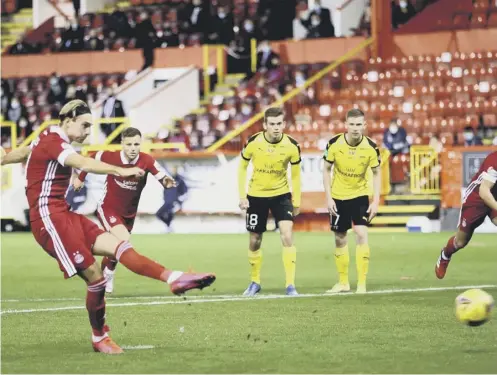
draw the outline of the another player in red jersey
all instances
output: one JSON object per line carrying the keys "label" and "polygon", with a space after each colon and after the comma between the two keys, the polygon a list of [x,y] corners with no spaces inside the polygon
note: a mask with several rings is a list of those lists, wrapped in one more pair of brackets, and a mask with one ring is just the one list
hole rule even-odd
{"label": "another player in red jersey", "polygon": [[[146,183],[146,178],[138,179],[131,177],[121,177],[108,175],[105,183],[103,195],[98,203],[97,216],[104,229],[124,241],[128,241],[133,227],[142,191]],[[138,129],[130,127],[124,130],[122,134],[122,151],[100,151],[93,155],[94,159],[125,168],[135,166],[151,174],[166,188],[172,187],[176,184],[173,178],[167,174],[153,157],[140,151],[142,140],[142,134]],[[117,262],[114,258],[105,257],[102,263],[102,268],[106,281],[106,293],[113,293],[114,273]],[[78,191],[83,187],[87,172],[81,172],[73,182],[74,189]]]}
{"label": "another player in red jersey", "polygon": [[497,152],[492,152],[486,157],[478,171],[465,191],[462,200],[462,204],[457,231],[455,236],[451,237],[442,251],[436,264],[435,271],[436,276],[440,279],[444,278],[448,266],[452,255],[459,250],[463,248],[469,243],[476,228],[482,224],[487,216],[492,220],[493,224],[497,225]]}
{"label": "another player in red jersey", "polygon": [[208,287],[215,279],[214,274],[196,274],[170,270],[136,252],[130,243],[119,239],[110,233],[104,231],[86,217],[70,211],[65,199],[65,194],[69,186],[73,168],[92,173],[105,174],[121,177],[143,177],[146,171],[134,166],[127,168],[119,167],[79,155],[69,144],[75,141],[81,143],[89,135],[92,124],[92,116],[87,105],[82,100],[73,100],[65,105],[60,112],[60,126],[49,127],[28,147],[18,148],[4,156],[2,151],[1,165],[23,162],[27,161],[26,170],[26,192],[30,208],[30,218],[33,235],[42,248],[57,261],[66,278],[78,275],[87,283],[86,305],[92,330],[92,344],[95,351],[110,354],[120,354],[122,350],[108,335],[109,330],[105,323],[105,279],[99,265],[93,255],[99,255],[116,259],[129,269],[135,273],[168,283],[173,293],[180,294],[190,289]]}

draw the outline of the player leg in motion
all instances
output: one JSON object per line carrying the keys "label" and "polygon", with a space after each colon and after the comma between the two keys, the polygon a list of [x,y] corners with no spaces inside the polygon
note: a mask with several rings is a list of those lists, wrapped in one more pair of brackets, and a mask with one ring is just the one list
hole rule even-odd
{"label": "player leg in motion", "polygon": [[[98,203],[97,216],[104,229],[123,241],[128,241],[133,227],[141,195],[146,182],[146,178],[139,181],[133,178],[121,178],[108,175],[105,183],[103,195]],[[92,156],[98,160],[123,167],[136,166],[153,175],[165,189],[176,186],[175,180],[165,172],[162,168],[150,155],[140,152],[142,140],[142,134],[138,129],[130,127],[124,130],[122,134],[122,151],[100,151]],[[102,262],[102,268],[106,281],[106,293],[112,293],[114,289],[114,273],[118,262],[112,257],[105,257]],[[73,187],[78,192],[83,186],[87,173],[83,171],[73,181]]]}
{"label": "player leg in motion", "polygon": [[[324,156],[323,180],[330,217],[331,230],[335,232],[335,260],[339,276],[338,283],[326,292],[332,293],[349,292],[350,288],[348,273],[349,265],[349,255],[347,233],[354,223],[356,239],[357,293],[366,293],[366,279],[369,267],[370,252],[367,227],[369,223],[378,211],[381,182],[379,149],[373,141],[363,135],[365,127],[365,114],[356,108],[348,112],[346,118],[347,133],[334,136],[328,143]],[[369,167],[373,172],[373,202],[369,203],[369,192],[367,174]]]}
{"label": "player leg in motion", "polygon": [[[280,108],[268,108],[265,113],[263,126],[264,132],[257,133],[250,138],[242,151],[238,175],[239,179],[240,209],[246,212],[246,228],[250,233],[249,252],[248,250],[251,278],[251,282],[243,294],[247,296],[253,296],[261,291],[261,282],[260,278],[262,259],[262,253],[261,246],[263,234],[266,230],[268,215],[270,210],[278,224],[283,248],[283,261],[286,278],[286,295],[298,295],[295,287],[296,249],[293,242],[293,220],[300,212],[301,189],[300,184],[300,147],[294,139],[283,133],[285,127],[284,114]],[[253,172],[249,185],[249,190],[247,196],[246,184],[247,168],[251,160],[253,165]],[[288,164],[291,164],[292,184],[292,194],[290,194],[287,174]]]}
{"label": "player leg in motion", "polygon": [[453,254],[467,245],[471,239],[476,228],[482,224],[487,216],[490,218],[493,224],[497,225],[497,152],[493,152],[486,157],[479,170],[472,179],[463,196],[461,209],[458,226],[456,234],[449,239],[446,245],[442,250],[435,267],[435,273],[438,279],[443,279],[445,275],[450,261]]}
{"label": "player leg in motion", "polygon": [[143,169],[137,167],[123,168],[79,155],[69,143],[74,142],[82,143],[89,134],[92,124],[92,116],[87,104],[80,100],[72,100],[60,110],[60,126],[52,126],[43,131],[29,147],[18,148],[1,158],[1,165],[26,162],[27,196],[30,209],[30,218],[33,235],[42,248],[57,261],[66,278],[78,275],[87,283],[86,305],[92,330],[92,344],[95,351],[110,354],[120,354],[122,350],[108,335],[109,330],[105,323],[105,280],[99,265],[93,255],[107,256],[117,260],[134,273],[168,283],[173,293],[180,294],[194,288],[203,288],[211,284],[215,279],[214,274],[191,274],[170,270],[135,251],[131,243],[119,239],[110,233],[106,233],[84,216],[69,211],[64,195],[69,185],[73,168],[92,173],[107,174],[119,177],[143,177],[145,173]]}

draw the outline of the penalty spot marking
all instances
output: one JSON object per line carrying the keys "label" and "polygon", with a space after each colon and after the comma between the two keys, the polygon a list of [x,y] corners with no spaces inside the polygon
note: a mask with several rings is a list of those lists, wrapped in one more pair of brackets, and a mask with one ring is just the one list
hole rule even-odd
{"label": "penalty spot marking", "polygon": [[144,350],[153,349],[156,347],[152,345],[138,345],[136,346],[121,346],[122,349],[127,350]]}
{"label": "penalty spot marking", "polygon": [[[246,301],[254,301],[274,299],[293,298],[341,297],[357,295],[351,291],[347,293],[333,294],[301,294],[297,296],[275,295],[261,295],[254,297],[245,297],[238,295],[234,295],[230,298],[219,298],[213,295],[213,298],[195,299],[163,300],[144,302],[133,302],[111,303],[107,304],[107,307],[120,307],[139,306],[162,305],[182,304],[205,303],[227,302]],[[391,289],[370,291],[365,295],[372,295],[377,294],[382,295],[408,293],[412,293],[455,290],[461,290],[477,288],[497,288],[497,285],[469,285],[467,286],[441,287]],[[73,311],[86,309],[86,306],[71,306],[35,309],[9,309],[1,311],[1,315],[10,314],[22,314],[42,312],[65,311]]]}

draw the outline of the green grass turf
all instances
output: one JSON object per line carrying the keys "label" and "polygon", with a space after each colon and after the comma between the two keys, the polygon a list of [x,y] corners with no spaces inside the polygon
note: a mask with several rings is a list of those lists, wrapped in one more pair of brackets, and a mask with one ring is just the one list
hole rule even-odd
{"label": "green grass turf", "polygon": [[[108,301],[107,316],[115,341],[124,346],[153,345],[153,349],[127,351],[123,356],[110,357],[92,352],[87,314],[84,308],[85,285],[78,279],[64,280],[55,262],[38,247],[31,235],[2,235],[2,311],[67,307],[71,310],[2,314],[2,373],[497,373],[497,323],[495,319],[480,328],[469,328],[457,322],[454,316],[454,299],[461,291],[455,290],[297,298],[261,299],[197,303],[193,296],[239,295],[248,284],[247,235],[199,235],[133,236],[132,241],[138,250],[172,268],[216,272],[218,279],[210,289],[188,294],[187,299],[174,298],[163,284],[134,275],[120,265],[116,275],[116,291]],[[471,245],[456,255],[444,280],[434,278],[433,269],[440,248],[445,244],[448,234],[372,234],[370,238],[372,251],[368,290],[497,284],[496,235],[476,235]],[[295,238],[298,249],[297,286],[300,293],[321,293],[332,286],[336,280],[332,234],[297,233]],[[279,239],[276,234],[267,234],[263,242],[264,258],[262,273],[263,295],[285,291]],[[351,242],[351,284],[355,286],[354,250]],[[497,299],[497,288],[487,288],[490,293]],[[111,306],[124,303],[135,303],[130,306]]]}

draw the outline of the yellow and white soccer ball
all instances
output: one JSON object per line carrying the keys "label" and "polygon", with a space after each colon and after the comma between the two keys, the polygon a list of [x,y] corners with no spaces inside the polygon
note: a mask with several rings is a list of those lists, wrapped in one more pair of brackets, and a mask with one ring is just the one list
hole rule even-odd
{"label": "yellow and white soccer ball", "polygon": [[455,306],[456,304],[456,316],[459,321],[470,326],[480,326],[489,320],[491,315],[494,304],[494,300],[492,296],[486,292],[480,289],[470,289],[461,294],[456,297]]}

